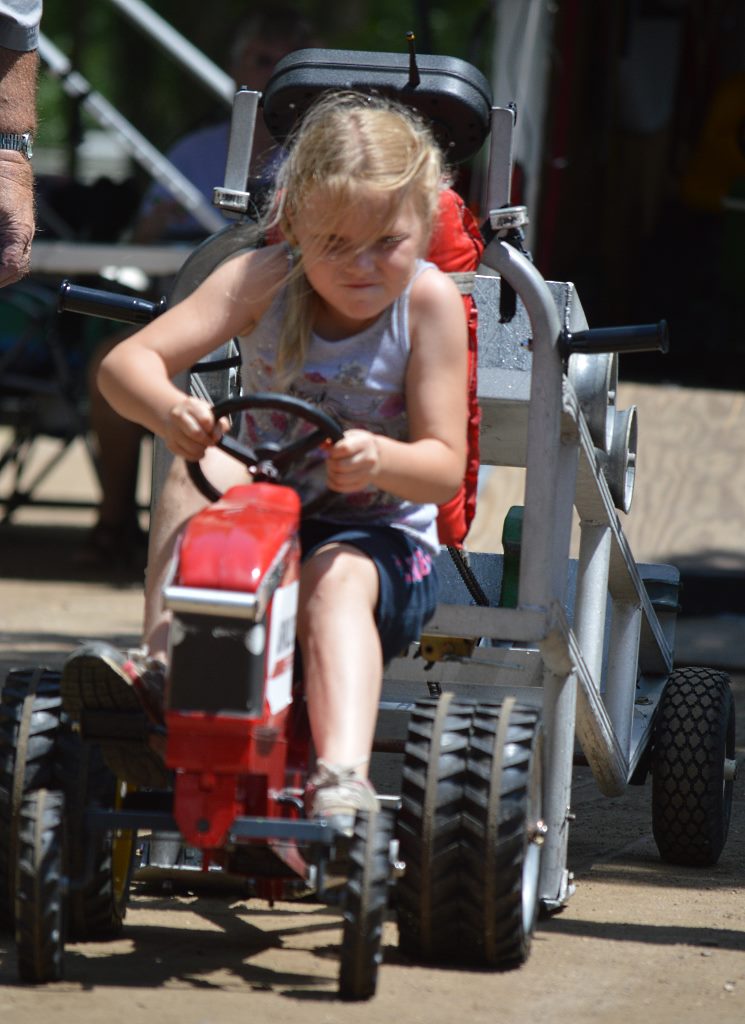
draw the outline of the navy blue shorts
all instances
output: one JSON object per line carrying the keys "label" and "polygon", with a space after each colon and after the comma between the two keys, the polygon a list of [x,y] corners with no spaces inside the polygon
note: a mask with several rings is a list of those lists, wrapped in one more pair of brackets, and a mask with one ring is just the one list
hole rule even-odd
{"label": "navy blue shorts", "polygon": [[310,519],[301,524],[300,535],[303,560],[307,559],[313,552],[330,543],[342,543],[358,549],[371,558],[377,568],[379,580],[379,595],[375,615],[383,652],[383,661],[387,662],[403,651],[411,641],[418,639],[423,627],[434,613],[437,602],[437,578],[433,556],[420,547],[400,529],[387,526],[351,526]]}

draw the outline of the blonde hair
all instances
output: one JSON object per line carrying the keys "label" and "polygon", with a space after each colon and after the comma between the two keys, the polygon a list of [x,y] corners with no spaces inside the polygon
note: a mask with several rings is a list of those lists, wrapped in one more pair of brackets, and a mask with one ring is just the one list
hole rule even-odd
{"label": "blonde hair", "polygon": [[[414,111],[384,98],[352,92],[326,94],[310,108],[290,142],[288,155],[278,174],[273,201],[268,204],[268,229],[278,227],[291,245],[294,240],[293,225],[312,196],[331,200],[328,207],[337,211],[335,222],[328,225],[328,234],[342,233],[341,226],[355,206],[373,193],[390,200],[389,221],[393,222],[404,204],[411,202],[422,224],[425,243],[431,234],[438,208],[439,192],[445,175],[442,154],[430,130]],[[312,326],[315,295],[304,274],[302,253],[298,252],[287,282],[287,301],[275,372],[278,386],[285,386],[304,364]],[[380,223],[371,225],[371,244],[379,234]]]}

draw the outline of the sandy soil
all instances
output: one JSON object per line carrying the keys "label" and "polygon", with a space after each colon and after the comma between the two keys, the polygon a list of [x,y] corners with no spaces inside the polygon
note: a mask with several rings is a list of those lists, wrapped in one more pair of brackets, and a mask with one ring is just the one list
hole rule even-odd
{"label": "sandy soil", "polygon": [[[650,1024],[741,1024],[745,1018],[745,770],[737,781],[730,837],[717,867],[703,870],[676,869],[660,863],[651,833],[650,786],[632,788],[614,800],[601,796],[587,768],[575,770],[569,860],[577,888],[564,912],[539,923],[530,958],[520,970],[504,973],[424,968],[405,961],[397,951],[395,921],[389,923],[377,997],[368,1004],[351,1006],[336,1001],[337,952],[341,934],[338,916],[315,904],[281,904],[272,908],[229,891],[175,895],[135,885],[122,939],[115,942],[69,945],[64,982],[36,989],[17,985],[13,937],[0,933],[0,1020],[9,1024],[81,1024],[158,1022],[162,1024],[242,1024],[246,1021],[319,1024],[399,1020],[408,1024],[443,1024],[458,1021],[510,1024],[526,1021],[625,1024],[634,1019]],[[130,567],[115,575],[83,573],[73,557],[87,517],[25,512],[16,526],[0,532],[0,679],[11,664],[58,664],[81,638],[103,637],[123,645],[137,639],[140,619],[140,568]],[[633,548],[647,561],[676,552],[673,540],[687,536],[685,556],[707,562],[707,568],[742,565],[742,489],[732,484],[743,463],[733,456],[732,466],[703,489],[718,515],[716,560],[706,537],[680,531],[690,519],[688,500],[658,504],[672,511],[662,519],[646,506],[642,487],[639,517],[664,530],[664,538],[641,533]],[[745,745],[745,619],[702,619],[688,635],[687,652],[713,651],[719,664],[734,666],[733,682],[739,714],[738,755],[741,761]],[[715,451],[720,462],[742,442],[742,433],[729,429],[725,438],[697,442]],[[651,490],[664,488],[667,443],[653,449],[646,465],[661,468]],[[695,489],[689,466],[709,467],[710,460],[699,458],[671,475]],[[701,429],[723,423],[712,411],[696,419]],[[88,495],[91,483],[72,474],[72,482]],[[742,415],[741,399],[729,412]],[[718,502],[707,487],[720,487]],[[680,416],[691,409],[681,398]],[[671,397],[654,407],[667,410]],[[696,521],[710,527],[708,515]]]}
{"label": "sandy soil", "polygon": [[[529,1017],[554,1022],[626,1024],[631,1016],[658,1024],[667,1022],[741,1024],[745,1013],[744,787],[739,783],[732,832],[717,868],[698,871],[661,866],[650,833],[648,787],[611,800],[599,796],[587,772],[578,771],[573,793],[577,819],[569,858],[576,875],[577,891],[561,914],[539,923],[530,960],[519,970],[504,974],[423,968],[404,961],[397,952],[395,923],[389,923],[377,997],[368,1004],[348,1006],[335,1000],[339,919],[319,905],[283,903],[273,908],[226,893],[166,894],[136,884],[122,940],[68,946],[65,981],[38,989],[19,987],[15,981],[14,951],[9,937],[0,936],[0,1012],[4,1021],[26,1024],[52,1018],[59,1024],[160,1020],[163,1024],[239,1024],[248,1017],[266,1022],[309,1021],[319,1023],[398,1020],[436,1024],[458,1020],[516,1022]],[[745,703],[745,678],[738,677],[739,705]]]}
{"label": "sandy soil", "polygon": [[[745,772],[737,782],[731,835],[719,864],[711,870],[685,870],[661,865],[651,836],[650,786],[632,788],[614,800],[601,796],[587,768],[576,770],[573,799],[576,823],[571,834],[569,864],[576,876],[576,892],[562,913],[539,923],[530,959],[519,971],[496,973],[424,968],[405,961],[396,950],[396,922],[389,923],[378,994],[370,1004],[349,1006],[335,999],[339,917],[315,904],[281,904],[272,908],[229,891],[174,895],[135,884],[123,936],[118,942],[69,945],[64,982],[37,989],[17,985],[12,937],[0,933],[0,1019],[11,1024],[34,1024],[49,1018],[59,1024],[159,1022],[163,1024],[240,1024],[247,1020],[321,1023],[398,1020],[436,1024],[454,1020],[516,1022],[529,1017],[551,1022],[627,1024],[630,1016],[659,1024],[698,1024],[712,1018],[723,1024],[742,1024],[745,1012]],[[0,643],[0,667],[42,661],[57,665],[82,636],[111,636],[124,643],[136,636],[139,619],[139,586],[124,578],[115,585],[100,582],[10,578],[0,583],[4,623]],[[50,541],[49,533],[16,529],[13,556],[4,545],[6,569],[29,539],[38,555]],[[739,753],[745,744],[745,673],[733,674],[740,724]],[[36,576],[51,576],[52,558],[33,560],[48,569]],[[56,550],[69,552],[75,546],[72,533]]]}

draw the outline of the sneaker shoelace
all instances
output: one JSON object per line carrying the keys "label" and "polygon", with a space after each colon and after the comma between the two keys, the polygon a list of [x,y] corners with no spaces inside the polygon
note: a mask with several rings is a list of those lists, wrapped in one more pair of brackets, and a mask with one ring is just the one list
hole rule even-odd
{"label": "sneaker shoelace", "polygon": [[373,789],[366,779],[360,776],[357,770],[364,760],[350,766],[334,765],[319,758],[316,765],[316,770],[309,781],[308,790],[309,803],[314,811],[322,809],[316,807],[316,803],[325,804],[329,810],[338,808],[347,810],[370,809],[377,807],[377,798]]}

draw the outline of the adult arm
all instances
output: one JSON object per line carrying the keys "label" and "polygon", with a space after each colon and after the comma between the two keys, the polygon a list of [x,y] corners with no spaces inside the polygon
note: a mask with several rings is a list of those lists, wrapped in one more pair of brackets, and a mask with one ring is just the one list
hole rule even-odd
{"label": "adult arm", "polygon": [[[0,286],[7,285],[28,273],[31,247],[35,226],[33,174],[30,162],[21,152],[11,149],[0,149]],[[38,64],[38,53],[34,50],[16,50],[0,46],[0,132],[21,135],[28,132],[33,136],[36,128],[36,99]],[[0,36],[20,42],[21,27],[9,21],[0,14]],[[32,38],[33,34],[29,26],[24,38]],[[16,33],[9,32],[14,26]]]}

